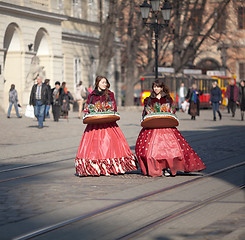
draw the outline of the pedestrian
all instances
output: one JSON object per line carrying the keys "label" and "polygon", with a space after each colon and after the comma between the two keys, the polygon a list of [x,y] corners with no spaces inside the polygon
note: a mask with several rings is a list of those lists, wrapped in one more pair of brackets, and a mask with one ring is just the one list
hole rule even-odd
{"label": "pedestrian", "polygon": [[73,99],[74,100],[72,95],[67,89],[66,85],[63,85],[64,95],[63,99],[63,103],[61,107],[61,116],[62,116],[66,119],[68,118],[68,114],[70,109],[70,103],[73,103]]}
{"label": "pedestrian", "polygon": [[184,82],[182,82],[179,89],[178,90],[178,96],[179,98],[178,105],[180,111],[180,108],[183,112],[182,108],[182,104],[185,100],[185,96],[187,95],[187,90],[184,84]]}
{"label": "pedestrian", "polygon": [[50,93],[48,89],[47,85],[42,82],[43,81],[43,77],[40,75],[38,75],[37,78],[37,84],[34,84],[31,91],[29,104],[34,106],[34,114],[38,121],[38,127],[39,129],[43,128],[43,123],[45,112],[45,106],[50,104]]}
{"label": "pedestrian", "polygon": [[[189,145],[179,131],[175,127],[161,128],[145,128],[143,127],[137,139],[135,150],[140,167],[143,174],[154,177],[164,175],[169,177],[170,173],[175,176],[178,171],[190,172],[202,170],[206,168],[204,164],[199,157]],[[144,100],[144,108],[142,116],[144,116],[150,113],[165,112],[175,113],[175,109],[173,103],[168,87],[162,82],[159,80],[153,81],[151,95]]]}
{"label": "pedestrian", "polygon": [[22,117],[19,113],[18,106],[18,95],[14,84],[11,84],[11,87],[9,91],[9,106],[7,116],[7,118],[10,118],[10,114],[12,109],[12,105],[14,105],[17,117],[19,118],[23,118]]}
{"label": "pedestrian", "polygon": [[55,86],[52,90],[51,93],[52,110],[54,121],[58,122],[60,117],[61,109],[61,105],[62,107],[63,102],[65,102],[64,97],[64,92],[63,88],[60,87],[60,82],[58,81],[55,82]]}
{"label": "pedestrian", "polygon": [[236,85],[234,79],[232,79],[231,78],[230,83],[227,87],[225,95],[225,97],[229,98],[228,99],[228,110],[229,108],[232,114],[232,117],[235,117],[236,105],[238,101],[239,95],[239,89]]}
{"label": "pedestrian", "polygon": [[[50,105],[51,104],[45,106],[45,114],[44,118],[50,118],[49,109],[50,111]],[[51,91],[52,93],[50,83],[50,79],[45,79],[44,83],[46,84],[48,88],[49,94],[51,97]]]}
{"label": "pedestrian", "polygon": [[83,84],[82,86],[82,81],[80,81],[76,88],[75,95],[75,99],[77,102],[79,107],[78,116],[79,120],[81,117],[81,113],[83,109],[83,105],[86,101],[88,96],[86,87]]}
{"label": "pedestrian", "polygon": [[241,121],[245,120],[244,119],[245,103],[245,80],[241,80],[239,90],[239,102],[241,113]]}
{"label": "pedestrian", "polygon": [[189,88],[186,98],[188,101],[190,105],[189,106],[188,114],[191,115],[191,120],[196,120],[196,116],[199,116],[200,114],[200,102],[199,95],[202,95],[202,91],[201,90],[197,90],[197,85],[194,83],[193,83],[191,88]]}
{"label": "pedestrian", "polygon": [[[137,170],[135,161],[135,157],[130,149],[128,144],[122,132],[116,122],[106,123],[88,124],[83,134],[80,145],[78,149],[75,161],[76,174],[79,176],[95,176],[115,174],[122,174],[128,171]],[[95,88],[88,97],[84,111],[86,113],[91,113],[117,111],[116,101],[115,103],[114,93],[109,90],[110,84],[107,78],[102,76],[97,76],[95,82]]]}
{"label": "pedestrian", "polygon": [[210,99],[209,101],[211,105],[212,103],[213,115],[213,120],[216,121],[216,111],[218,114],[221,121],[222,117],[222,116],[219,110],[219,105],[223,104],[222,103],[222,92],[220,88],[219,89],[217,81],[213,81],[215,82],[212,82],[212,86]]}

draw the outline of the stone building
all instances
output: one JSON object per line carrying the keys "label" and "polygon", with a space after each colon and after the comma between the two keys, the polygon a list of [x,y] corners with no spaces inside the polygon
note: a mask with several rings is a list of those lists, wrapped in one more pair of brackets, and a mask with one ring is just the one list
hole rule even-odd
{"label": "stone building", "polygon": [[[109,0],[14,0],[8,1],[0,1],[0,111],[6,112],[8,105],[8,93],[11,84],[15,84],[19,97],[20,103],[24,105],[28,104],[30,91],[33,84],[35,76],[39,73],[50,79],[51,87],[54,87],[55,81],[66,82],[67,86],[71,93],[74,93],[75,86],[81,79],[86,87],[94,82],[98,60],[98,48],[100,33],[100,21],[105,18],[108,11]],[[109,76],[112,91],[118,93],[117,98],[119,104],[120,93],[115,83],[114,74],[115,71],[120,72],[119,64],[114,64],[120,62],[120,48],[115,55],[117,59],[113,59],[109,71]]]}
{"label": "stone building", "polygon": [[[226,9],[223,13],[220,19],[216,24],[215,28],[216,32],[222,32],[224,33],[219,40],[217,44],[211,44],[211,41],[206,41],[201,50],[201,54],[195,59],[194,64],[197,68],[202,69],[205,74],[208,71],[215,73],[219,72],[224,75],[230,77],[235,77],[238,83],[240,80],[245,79],[245,2],[238,0],[231,0]],[[209,6],[213,6],[211,5],[218,1],[209,1]]]}

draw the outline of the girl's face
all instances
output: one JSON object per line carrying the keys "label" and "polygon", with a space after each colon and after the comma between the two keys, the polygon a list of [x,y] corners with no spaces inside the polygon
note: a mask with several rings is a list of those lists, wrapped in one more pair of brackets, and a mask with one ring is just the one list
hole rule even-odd
{"label": "girl's face", "polygon": [[98,89],[99,91],[104,90],[107,88],[107,82],[105,78],[102,78],[99,83],[98,85]]}
{"label": "girl's face", "polygon": [[154,85],[153,89],[156,95],[160,94],[163,90],[163,88],[161,87],[157,87],[159,86]]}

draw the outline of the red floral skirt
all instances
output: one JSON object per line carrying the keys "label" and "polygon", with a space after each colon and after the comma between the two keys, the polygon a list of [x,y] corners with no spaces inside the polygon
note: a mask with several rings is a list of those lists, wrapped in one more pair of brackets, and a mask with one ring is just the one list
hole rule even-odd
{"label": "red floral skirt", "polygon": [[202,170],[206,168],[203,162],[195,152],[189,145],[179,131],[175,128],[170,128],[148,129],[143,128],[140,133],[137,140],[135,149],[139,164],[144,175],[154,176],[162,176],[162,169],[170,169],[173,176],[177,174],[175,173],[178,171],[190,172]]}
{"label": "red floral skirt", "polygon": [[135,161],[135,157],[130,149],[128,144],[122,132],[116,122],[112,123],[100,124],[93,124],[95,125],[88,124],[86,128],[82,137],[80,145],[78,149],[77,154],[75,161],[75,166],[77,175],[81,176],[94,175],[108,175],[113,174],[124,173],[127,171],[137,170]]}

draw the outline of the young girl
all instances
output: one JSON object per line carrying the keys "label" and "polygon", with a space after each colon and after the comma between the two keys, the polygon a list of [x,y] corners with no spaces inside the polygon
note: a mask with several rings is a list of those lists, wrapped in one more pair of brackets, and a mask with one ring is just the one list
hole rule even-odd
{"label": "young girl", "polygon": [[[170,169],[172,175],[175,176],[177,171],[182,171],[189,172],[202,170],[206,168],[201,160],[177,129],[175,127],[171,128],[160,128],[150,129],[142,128],[137,140],[135,149],[139,164],[144,175],[148,175],[153,177],[162,176],[164,170],[165,177],[170,175],[167,169]],[[152,92],[150,96],[144,100],[144,106],[143,117],[148,114],[154,112],[170,112],[175,113],[175,109],[173,105],[173,101],[170,96],[169,91],[166,85],[157,79],[152,85]]]}
{"label": "young girl", "polygon": [[[75,161],[76,172],[78,176],[86,176],[90,175],[94,176],[105,175],[107,176],[111,174],[125,173],[127,171],[137,170],[134,156],[129,147],[124,136],[116,122],[111,122],[113,123],[88,124],[82,137]],[[95,89],[89,94],[84,111],[85,113],[111,111],[117,111],[117,108],[113,92],[109,91],[110,83],[104,76],[96,76]]]}

